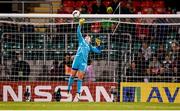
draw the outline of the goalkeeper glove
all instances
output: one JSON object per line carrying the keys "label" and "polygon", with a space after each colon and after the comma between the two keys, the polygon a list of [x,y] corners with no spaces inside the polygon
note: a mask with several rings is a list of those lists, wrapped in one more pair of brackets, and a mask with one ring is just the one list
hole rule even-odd
{"label": "goalkeeper glove", "polygon": [[97,46],[100,46],[101,40],[97,38],[95,40]]}
{"label": "goalkeeper glove", "polygon": [[79,24],[82,25],[85,23],[85,19],[79,19]]}

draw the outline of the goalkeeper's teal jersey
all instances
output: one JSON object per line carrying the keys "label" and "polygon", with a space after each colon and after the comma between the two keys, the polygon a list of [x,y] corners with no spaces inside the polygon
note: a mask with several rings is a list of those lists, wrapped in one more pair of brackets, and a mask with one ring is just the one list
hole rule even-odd
{"label": "goalkeeper's teal jersey", "polygon": [[94,47],[90,44],[87,43],[82,35],[81,30],[81,26],[79,25],[77,29],[78,45],[78,49],[75,57],[73,63],[72,68],[75,69],[83,71],[85,71],[86,67],[83,67],[82,69],[81,65],[83,65],[87,66],[88,56],[90,51],[92,51],[96,53],[101,53],[101,50],[99,48],[95,47]]}

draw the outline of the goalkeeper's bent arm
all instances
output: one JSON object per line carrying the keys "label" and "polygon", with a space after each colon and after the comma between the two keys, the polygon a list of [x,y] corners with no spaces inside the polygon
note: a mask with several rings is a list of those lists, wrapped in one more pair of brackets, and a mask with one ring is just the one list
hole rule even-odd
{"label": "goalkeeper's bent arm", "polygon": [[96,53],[101,53],[101,49],[102,51],[101,46],[93,47],[95,46],[90,45],[91,49],[91,51],[95,52]]}

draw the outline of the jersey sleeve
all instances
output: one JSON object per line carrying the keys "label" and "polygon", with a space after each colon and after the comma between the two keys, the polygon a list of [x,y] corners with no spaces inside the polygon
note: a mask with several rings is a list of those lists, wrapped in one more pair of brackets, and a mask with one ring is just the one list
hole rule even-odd
{"label": "jersey sleeve", "polygon": [[82,26],[78,25],[77,32],[78,41],[80,44],[83,40],[83,37],[81,31],[81,27]]}
{"label": "jersey sleeve", "polygon": [[101,53],[101,49],[102,50],[100,46],[96,47],[95,47],[91,45],[90,44],[91,51],[97,53]]}

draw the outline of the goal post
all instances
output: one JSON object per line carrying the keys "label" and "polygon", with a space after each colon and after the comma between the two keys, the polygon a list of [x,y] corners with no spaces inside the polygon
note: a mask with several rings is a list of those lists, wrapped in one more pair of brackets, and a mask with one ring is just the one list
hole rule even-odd
{"label": "goal post", "polygon": [[[81,30],[83,35],[90,35],[92,39],[92,45],[95,46],[95,38],[101,39],[102,53],[98,54],[91,52],[89,56],[88,65],[83,82],[82,93],[82,101],[99,102],[111,102],[115,101],[128,102],[161,102],[162,98],[166,102],[180,102],[179,96],[172,100],[165,98],[165,95],[159,95],[153,96],[153,92],[157,94],[157,90],[163,94],[174,94],[174,91],[178,90],[180,80],[179,61],[180,18],[180,14],[122,14],[118,15],[114,14],[81,14],[79,18],[85,18],[86,21]],[[57,101],[55,94],[60,87],[62,96],[61,101],[77,101],[77,97],[75,97],[76,87],[74,87],[72,96],[67,99],[67,80],[70,74],[72,61],[78,47],[77,29],[78,21],[73,18],[72,14],[0,14],[0,40],[1,46],[0,50],[1,54],[0,87],[0,93],[2,97],[0,95],[0,101]],[[146,86],[149,95],[143,94],[145,90]],[[166,85],[168,89],[163,89]],[[151,89],[151,87],[156,87],[156,89]],[[29,98],[27,92],[31,93],[30,94]]]}
{"label": "goal post", "polygon": [[[178,14],[81,14],[80,17],[83,18],[179,18],[180,15]],[[7,18],[5,17],[18,18],[24,18],[28,17],[35,18],[73,18],[73,15],[71,14],[19,14],[14,13],[10,14],[0,14],[0,17],[4,17]]]}

